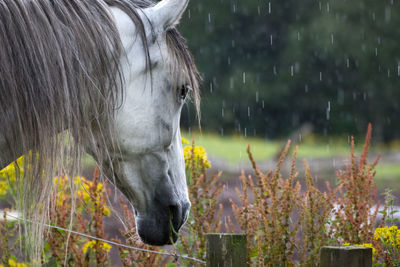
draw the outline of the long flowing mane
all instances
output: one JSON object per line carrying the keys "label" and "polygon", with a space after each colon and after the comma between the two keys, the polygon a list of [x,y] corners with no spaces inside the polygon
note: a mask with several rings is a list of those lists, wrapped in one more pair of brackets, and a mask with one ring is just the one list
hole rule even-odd
{"label": "long flowing mane", "polygon": [[[151,6],[155,3],[145,0],[0,0],[0,124],[2,128],[2,137],[14,159],[26,153],[26,165],[30,165],[30,169],[20,181],[19,207],[28,218],[45,223],[53,194],[52,178],[63,173],[73,176],[79,172],[80,160],[83,151],[82,147],[85,142],[96,140],[98,149],[92,152],[101,163],[112,164],[111,151],[117,148],[113,138],[114,126],[114,113],[123,101],[124,91],[124,80],[119,63],[124,54],[119,34],[107,6],[116,6],[128,14],[135,23],[143,44],[143,51],[146,55],[148,70],[152,71],[149,62],[149,52],[143,22],[136,9]],[[167,30],[167,43],[179,69],[189,75],[196,108],[199,109],[198,72],[184,40],[175,28]],[[26,228],[26,236],[29,241],[35,240],[33,247],[29,249],[32,257],[38,257],[42,244],[43,229],[40,225],[34,224]]]}

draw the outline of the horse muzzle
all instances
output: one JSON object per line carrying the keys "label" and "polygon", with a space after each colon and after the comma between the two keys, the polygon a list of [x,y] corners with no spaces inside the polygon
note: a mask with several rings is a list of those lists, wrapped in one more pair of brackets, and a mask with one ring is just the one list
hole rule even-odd
{"label": "horse muzzle", "polygon": [[161,246],[175,243],[178,238],[178,233],[183,224],[185,223],[188,217],[190,208],[190,202],[186,201],[173,205],[167,205],[169,206],[157,205],[144,214],[137,214],[136,219],[137,232],[143,242],[150,245]]}

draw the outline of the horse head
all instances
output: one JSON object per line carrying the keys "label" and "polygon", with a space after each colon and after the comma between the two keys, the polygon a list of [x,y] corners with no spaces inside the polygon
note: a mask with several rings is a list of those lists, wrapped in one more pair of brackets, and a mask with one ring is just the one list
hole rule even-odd
{"label": "horse head", "polygon": [[[170,32],[178,22],[187,5],[188,0],[163,0],[156,5],[138,10],[146,40],[140,40],[138,33],[138,27],[125,12],[117,8],[111,8],[121,39],[125,54],[121,60],[121,68],[124,79],[125,93],[122,105],[115,113],[115,135],[118,142],[118,152],[113,160],[116,164],[113,171],[116,185],[132,204],[134,208],[138,234],[145,243],[156,245],[170,244],[177,240],[177,233],[188,217],[190,206],[186,182],[184,161],[181,141],[180,126],[181,109],[189,92],[193,86],[197,86],[195,79],[188,68],[179,51],[170,36]],[[143,43],[147,44],[148,53],[144,53]]]}

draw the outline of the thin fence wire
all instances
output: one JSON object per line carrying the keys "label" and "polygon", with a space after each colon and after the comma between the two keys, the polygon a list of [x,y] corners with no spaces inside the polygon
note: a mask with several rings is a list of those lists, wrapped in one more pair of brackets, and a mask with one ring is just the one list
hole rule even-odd
{"label": "thin fence wire", "polygon": [[131,246],[127,245],[100,238],[86,234],[71,230],[61,227],[53,225],[48,224],[44,224],[27,219],[20,218],[11,214],[7,213],[6,217],[10,217],[23,222],[41,225],[51,228],[60,230],[85,237],[91,239],[104,242],[113,245],[129,249],[145,252],[156,254],[173,257],[175,258],[179,258],[196,262],[203,264],[206,264],[206,262],[202,260],[195,258],[171,253],[152,250],[145,249]]}

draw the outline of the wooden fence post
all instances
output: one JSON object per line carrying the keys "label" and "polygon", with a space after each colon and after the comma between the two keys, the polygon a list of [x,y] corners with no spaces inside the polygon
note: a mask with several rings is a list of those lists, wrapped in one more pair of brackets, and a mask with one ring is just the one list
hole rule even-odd
{"label": "wooden fence post", "polygon": [[321,248],[320,253],[320,267],[372,267],[372,248],[351,246],[341,246],[339,247],[327,246]]}
{"label": "wooden fence post", "polygon": [[245,234],[231,234],[224,233],[220,234],[206,234],[206,267],[242,267],[246,266],[246,251],[247,247],[246,236]]}

